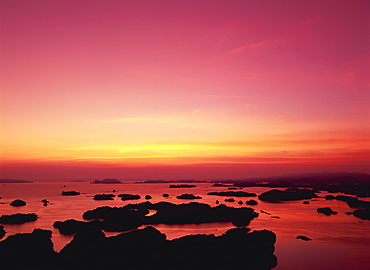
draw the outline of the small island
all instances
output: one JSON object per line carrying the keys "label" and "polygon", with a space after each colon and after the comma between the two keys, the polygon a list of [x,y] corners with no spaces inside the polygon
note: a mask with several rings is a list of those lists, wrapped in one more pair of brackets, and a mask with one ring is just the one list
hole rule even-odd
{"label": "small island", "polygon": [[95,180],[92,182],[90,183],[95,184],[122,184],[122,182],[114,178],[106,178],[100,181],[101,180]]}

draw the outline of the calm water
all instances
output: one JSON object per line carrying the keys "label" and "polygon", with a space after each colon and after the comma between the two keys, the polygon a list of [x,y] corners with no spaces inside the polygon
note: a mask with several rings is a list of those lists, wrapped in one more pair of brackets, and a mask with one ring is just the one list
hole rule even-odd
{"label": "calm water", "polygon": [[[260,215],[252,221],[249,227],[253,229],[267,229],[277,233],[277,241],[275,254],[278,258],[277,270],[294,269],[306,270],[335,269],[368,270],[370,263],[370,221],[361,220],[353,216],[349,216],[344,213],[353,210],[344,202],[333,200],[329,201],[321,198],[310,200],[310,204],[304,205],[302,201],[285,203],[266,203],[254,198],[260,203],[253,207]],[[190,201],[176,199],[176,196],[185,193],[190,193],[204,197],[200,200],[192,200],[216,206],[216,200],[233,207],[242,207],[237,203],[240,199],[244,202],[251,198],[236,198],[235,203],[224,202],[224,197],[205,195],[210,191],[226,191],[227,187],[214,187],[209,183],[198,183],[196,188],[170,189],[168,184],[137,184],[130,182],[119,185],[91,184],[87,182],[37,182],[21,184],[0,184],[0,215],[19,213],[36,213],[39,217],[37,221],[18,225],[4,225],[7,234],[2,240],[8,236],[17,233],[29,233],[35,228],[49,229],[53,231],[52,239],[56,251],[58,251],[71,240],[72,236],[63,236],[52,226],[55,221],[63,221],[67,219],[83,220],[82,216],[83,212],[102,206],[115,206],[119,207],[131,203],[139,203],[146,200],[122,201],[118,198],[112,201],[93,201],[93,195],[100,193],[111,193],[115,189],[117,194],[124,193],[139,194],[143,197],[148,194],[154,198],[149,201],[153,203],[166,201],[178,204]],[[185,235],[202,233],[220,235],[234,226],[230,223],[212,223],[197,225],[160,225],[154,226],[166,235],[169,240]],[[338,215],[326,216],[316,212],[317,207],[330,206],[333,210],[338,211]],[[13,207],[8,204],[15,199],[21,199],[26,201],[28,205],[21,207]],[[251,187],[242,190],[259,194],[272,188]],[[60,192],[72,190],[81,192],[80,196],[62,196]],[[295,239],[296,235],[305,235],[314,240],[308,242]],[[41,199],[46,199],[50,201],[49,206],[43,206]],[[168,199],[162,197],[163,192],[171,195]],[[118,233],[106,233],[107,237]],[[271,218],[276,215],[280,218]],[[327,195],[323,191],[322,196]],[[268,213],[261,213],[261,210]]]}

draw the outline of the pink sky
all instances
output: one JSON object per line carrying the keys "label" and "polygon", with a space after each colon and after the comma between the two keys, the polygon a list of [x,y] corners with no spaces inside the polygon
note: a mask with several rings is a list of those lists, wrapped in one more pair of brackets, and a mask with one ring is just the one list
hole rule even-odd
{"label": "pink sky", "polygon": [[356,171],[370,173],[369,152],[370,141],[369,40],[369,26],[370,2],[365,0],[307,1],[216,1],[212,0],[182,1],[124,1],[106,0],[40,1],[28,0],[22,1],[0,0],[0,113],[0,146],[0,178],[47,179],[62,179],[116,177],[121,179],[150,178],[245,178],[291,172],[326,171]]}

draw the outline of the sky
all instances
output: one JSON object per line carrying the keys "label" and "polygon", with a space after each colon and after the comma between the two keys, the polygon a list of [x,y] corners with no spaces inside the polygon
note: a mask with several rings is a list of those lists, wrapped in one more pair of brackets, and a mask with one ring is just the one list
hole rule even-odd
{"label": "sky", "polygon": [[120,179],[222,179],[270,176],[282,173],[324,171],[370,172],[370,83],[369,22],[370,2],[365,0],[276,1],[232,0],[126,0],[69,0],[59,1],[37,0],[0,0],[0,178],[47,180],[86,179],[113,177]]}

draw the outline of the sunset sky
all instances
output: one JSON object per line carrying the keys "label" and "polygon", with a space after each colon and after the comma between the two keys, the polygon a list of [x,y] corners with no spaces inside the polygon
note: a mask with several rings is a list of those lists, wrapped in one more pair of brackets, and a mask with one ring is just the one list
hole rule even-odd
{"label": "sunset sky", "polygon": [[370,148],[369,29],[370,2],[366,0],[275,1],[233,0],[124,0],[66,0],[62,1],[36,0],[0,0],[0,164],[0,178],[31,179],[83,179],[113,177],[120,179],[245,178],[295,172],[328,171],[370,172]]}

